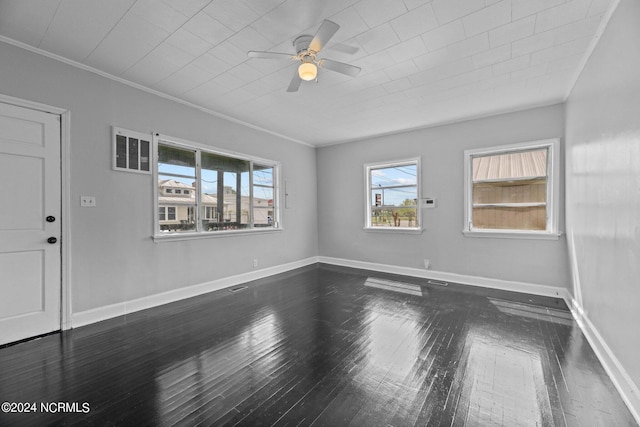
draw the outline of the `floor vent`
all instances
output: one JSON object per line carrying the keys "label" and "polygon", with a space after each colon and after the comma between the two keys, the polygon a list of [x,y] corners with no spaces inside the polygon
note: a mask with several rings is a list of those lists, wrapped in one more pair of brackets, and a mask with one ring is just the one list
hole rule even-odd
{"label": "floor vent", "polygon": [[247,286],[238,286],[229,289],[230,292],[238,292],[247,289]]}
{"label": "floor vent", "polygon": [[443,281],[436,280],[430,279],[428,279],[427,282],[429,284],[443,286],[448,286],[448,283]]}
{"label": "floor vent", "polygon": [[418,296],[422,296],[422,288],[418,285],[401,282],[369,277],[365,282],[365,286],[388,290],[391,291],[409,294]]}

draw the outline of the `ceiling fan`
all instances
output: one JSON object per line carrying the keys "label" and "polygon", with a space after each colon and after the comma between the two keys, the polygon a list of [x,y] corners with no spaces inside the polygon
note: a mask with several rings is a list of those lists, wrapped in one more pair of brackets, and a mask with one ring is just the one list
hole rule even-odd
{"label": "ceiling fan", "polygon": [[338,30],[341,26],[331,21],[325,19],[314,36],[302,35],[296,38],[292,43],[298,53],[294,55],[286,53],[259,51],[249,51],[247,55],[251,58],[298,60],[300,63],[287,89],[287,92],[293,92],[297,91],[302,81],[308,81],[317,80],[318,68],[323,68],[354,77],[362,70],[359,67],[328,59],[316,57],[322,49]]}

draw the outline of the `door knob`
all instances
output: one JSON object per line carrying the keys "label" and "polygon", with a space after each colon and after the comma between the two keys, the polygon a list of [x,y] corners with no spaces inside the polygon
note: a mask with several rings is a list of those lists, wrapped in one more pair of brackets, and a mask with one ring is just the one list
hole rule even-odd
{"label": "door knob", "polygon": [[55,217],[53,216],[47,216],[46,219],[46,221],[51,223],[55,221]]}
{"label": "door knob", "polygon": [[49,237],[47,240],[48,243],[51,244],[55,244],[57,242],[57,238],[55,237]]}

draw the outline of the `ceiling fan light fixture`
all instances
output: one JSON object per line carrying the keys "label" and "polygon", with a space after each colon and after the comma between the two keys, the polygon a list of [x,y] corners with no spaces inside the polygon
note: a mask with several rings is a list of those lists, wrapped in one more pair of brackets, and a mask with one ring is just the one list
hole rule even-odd
{"label": "ceiling fan light fixture", "polygon": [[314,80],[317,76],[317,66],[312,62],[303,62],[298,68],[298,74],[301,79],[306,81],[310,81]]}
{"label": "ceiling fan light fixture", "polygon": [[324,69],[354,77],[361,71],[360,67],[324,58],[317,59],[317,56],[330,39],[331,39],[340,26],[334,22],[325,19],[320,26],[314,36],[306,35],[300,35],[292,42],[296,52],[295,55],[280,52],[258,51],[249,51],[247,54],[250,58],[285,59],[298,62],[297,66],[286,92],[296,92],[303,81],[317,81],[318,69],[320,66]]}

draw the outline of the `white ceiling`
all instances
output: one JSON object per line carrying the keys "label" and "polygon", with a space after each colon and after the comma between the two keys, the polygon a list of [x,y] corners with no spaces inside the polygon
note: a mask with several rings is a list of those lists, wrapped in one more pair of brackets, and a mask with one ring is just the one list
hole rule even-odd
{"label": "white ceiling", "polygon": [[[286,137],[312,145],[325,145],[564,101],[617,1],[609,0],[191,0],[0,0],[0,36],[88,67],[180,99],[206,109]],[[295,62],[247,58],[248,49],[295,53],[291,42],[300,34],[313,35],[325,18],[342,26],[318,56],[361,66],[362,72],[354,78],[320,68],[318,83],[303,82],[298,93],[285,92],[296,68]]]}

